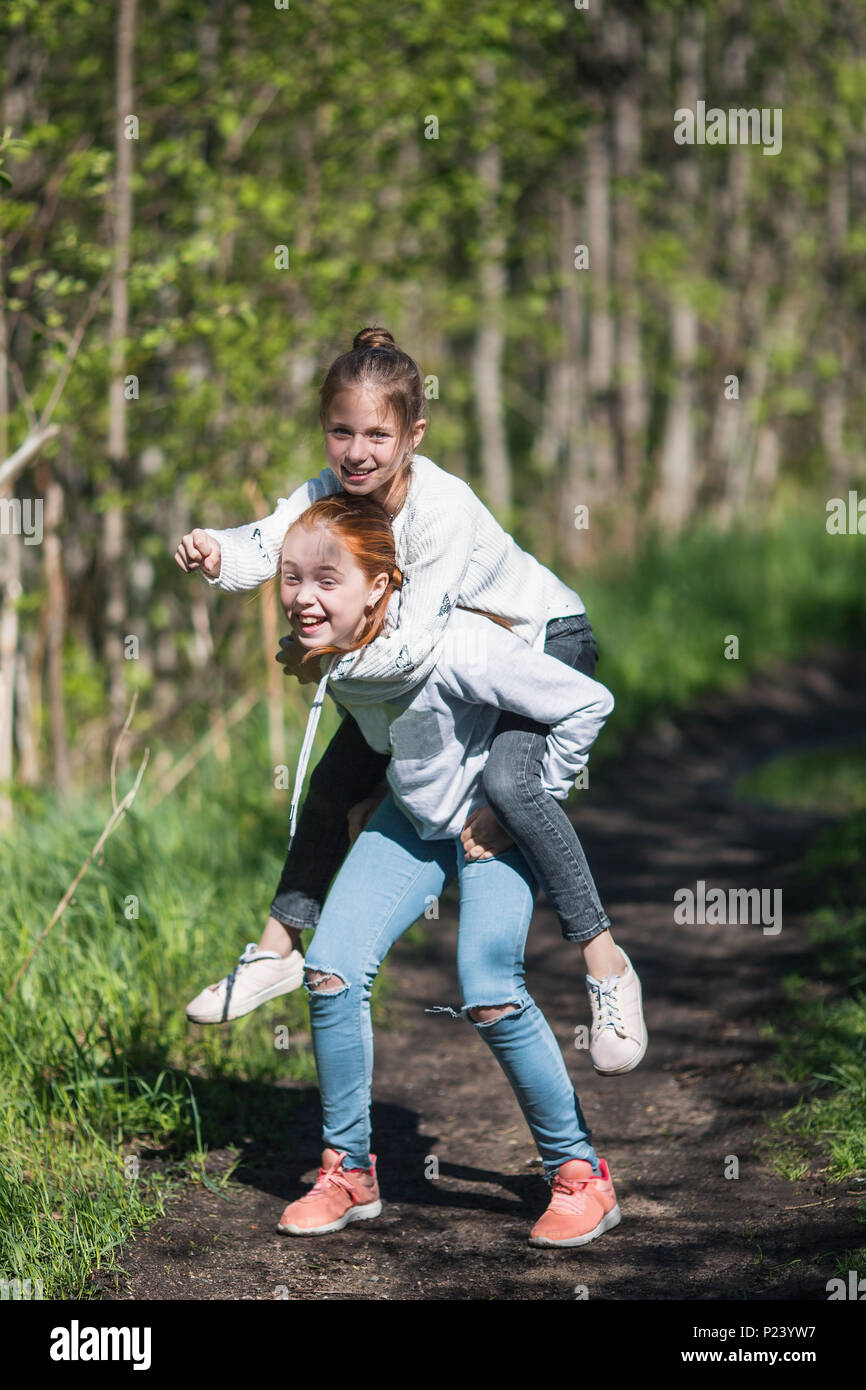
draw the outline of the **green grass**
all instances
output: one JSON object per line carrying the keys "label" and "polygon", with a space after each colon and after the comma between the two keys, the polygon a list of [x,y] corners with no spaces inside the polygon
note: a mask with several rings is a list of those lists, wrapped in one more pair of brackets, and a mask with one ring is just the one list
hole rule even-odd
{"label": "green grass", "polygon": [[[657,719],[671,719],[703,693],[736,687],[773,659],[793,659],[831,646],[863,649],[866,644],[866,547],[861,536],[827,536],[823,499],[789,506],[767,516],[747,517],[732,531],[721,532],[704,523],[694,526],[674,544],[665,544],[658,535],[648,534],[644,548],[629,564],[617,556],[591,572],[562,573],[582,596],[599,645],[598,678],[613,691],[617,703],[590,761],[597,769],[617,753],[626,734]],[[738,657],[724,656],[728,637],[738,638]]]}
{"label": "green grass", "polygon": [[[841,747],[829,747],[798,755],[775,758],[739,779],[734,788],[734,797],[786,806],[794,809],[818,809],[834,815],[849,815],[866,808],[866,741]],[[835,835],[829,843],[835,844]]]}
{"label": "green grass", "polygon": [[[47,1298],[90,1296],[90,1272],[111,1270],[130,1235],[159,1216],[167,1189],[180,1181],[207,1181],[227,1197],[226,1171],[216,1181],[206,1155],[217,1146],[254,1165],[259,1147],[290,1142],[291,1097],[277,1085],[284,1078],[315,1084],[303,991],[285,996],[223,1030],[187,1026],[183,1007],[202,985],[223,975],[246,940],[258,938],[283,858],[290,794],[273,792],[262,708],[230,733],[231,762],[208,756],[159,807],[148,806],[153,768],[148,768],[137,801],[79,887],[73,903],[46,939],[0,1020],[0,1275],[39,1282]],[[633,562],[570,578],[584,597],[602,650],[598,676],[615,691],[617,707],[594,755],[594,767],[614,755],[625,733],[660,716],[668,719],[702,692],[738,682],[773,656],[800,656],[821,642],[863,646],[866,549],[858,538],[825,536],[823,504],[813,511],[774,517],[764,532],[747,525],[725,536],[698,528],[667,548],[653,539]],[[0,845],[0,991],[4,994],[108,818],[107,771],[95,771],[84,796],[60,807],[52,793],[20,793],[17,828]],[[863,1098],[848,1064],[862,1035],[848,983],[837,999],[797,1000],[804,1027],[822,1037],[820,1055],[790,1044],[790,1059],[811,1086],[816,1070],[835,1079],[819,1083],[838,1129]],[[862,917],[826,889],[835,915],[825,946],[826,969],[862,967]],[[862,850],[860,831],[846,825],[832,843],[849,877]],[[848,1173],[860,1162],[862,1136],[838,1140],[829,1161]],[[336,726],[336,713],[326,704],[315,747],[319,754]],[[275,1026],[301,1038],[285,1051],[275,1047]],[[293,701],[291,759],[301,739],[302,719]],[[740,636],[739,660],[724,659],[727,635]],[[381,1022],[385,972],[374,1003]],[[409,934],[423,951],[424,923]]]}
{"label": "green grass", "polygon": [[[284,995],[225,1028],[190,1026],[184,1008],[198,990],[227,972],[246,940],[258,939],[277,882],[287,839],[289,792],[274,792],[263,709],[233,731],[231,763],[206,758],[172,796],[151,807],[146,774],[134,804],[76,890],[73,902],[46,938],[0,1019],[0,1278],[40,1281],[44,1298],[90,1296],[90,1273],[114,1269],[119,1247],[162,1212],[165,1189],[192,1179],[222,1191],[228,1172],[215,1181],[206,1161],[210,1149],[227,1149],[252,1167],[259,1151],[290,1144],[292,1096],[277,1085],[284,1080],[316,1083],[304,990]],[[110,815],[108,794],[60,810],[49,797],[29,798],[30,820],[0,844],[0,992],[5,993]],[[373,986],[378,1021],[387,1022],[387,980]],[[333,708],[322,719],[323,747],[339,721]],[[118,789],[119,798],[133,781],[130,772]]]}
{"label": "green grass", "polygon": [[[793,807],[848,812],[845,819],[819,836],[803,858],[792,885],[793,894],[812,905],[808,965],[804,971],[787,974],[782,983],[786,1006],[781,1021],[765,1024],[761,1034],[775,1045],[775,1057],[763,1073],[803,1089],[796,1104],[772,1121],[770,1135],[761,1147],[780,1175],[796,1181],[817,1169],[831,1182],[866,1183],[866,744],[778,759],[739,780],[738,794]],[[838,1255],[839,1270],[855,1269],[866,1275],[866,1245]]]}
{"label": "green grass", "polygon": [[[767,1139],[759,1146],[780,1175],[790,1180],[804,1179],[816,1169],[832,1182],[866,1186],[866,744],[778,759],[739,780],[738,794],[794,807],[847,812],[846,818],[817,838],[801,862],[792,888],[814,904],[809,939],[810,951],[808,971],[788,974],[782,982],[787,1007],[780,1023],[767,1023],[761,1032],[777,1048],[773,1062],[763,1070],[766,1074],[803,1088],[799,1102],[772,1121]],[[844,1276],[851,1270],[866,1276],[866,1239],[863,1246],[835,1253],[835,1267]],[[860,1218],[866,1224],[866,1201],[859,1204]]]}
{"label": "green grass", "polygon": [[[41,1282],[45,1297],[83,1296],[91,1269],[111,1269],[116,1251],[133,1230],[158,1216],[165,1186],[185,1174],[207,1181],[206,1149],[269,1133],[290,1102],[274,1085],[283,1079],[315,1081],[303,990],[284,996],[227,1028],[195,1028],[185,1020],[184,1006],[202,986],[226,972],[245,940],[259,937],[286,841],[287,801],[272,793],[261,748],[263,729],[253,720],[232,739],[238,760],[229,767],[212,759],[160,806],[148,809],[147,785],[76,891],[74,902],[48,935],[0,1020],[0,1188],[4,1220],[0,1227],[0,1274]],[[0,928],[3,994],[105,824],[111,809],[108,796],[94,796],[88,804],[59,811],[46,802],[14,836],[0,845]],[[278,1024],[305,1041],[282,1048],[275,1045]]]}

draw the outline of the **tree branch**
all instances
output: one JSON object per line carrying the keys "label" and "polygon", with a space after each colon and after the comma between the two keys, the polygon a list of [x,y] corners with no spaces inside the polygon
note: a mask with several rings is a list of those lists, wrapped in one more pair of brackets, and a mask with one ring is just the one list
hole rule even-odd
{"label": "tree branch", "polygon": [[44,445],[59,434],[59,425],[51,425],[35,434],[28,437],[21,446],[0,465],[0,489],[13,482],[18,475],[41,451]]}

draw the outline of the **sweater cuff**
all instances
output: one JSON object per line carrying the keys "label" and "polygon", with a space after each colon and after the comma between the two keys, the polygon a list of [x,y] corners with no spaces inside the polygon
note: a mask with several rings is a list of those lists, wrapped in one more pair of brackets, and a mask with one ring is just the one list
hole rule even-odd
{"label": "sweater cuff", "polygon": [[200,572],[208,585],[226,591],[234,591],[239,587],[237,581],[238,577],[236,566],[232,561],[232,547],[226,540],[225,534],[211,528],[203,528],[206,534],[217,540],[220,546],[220,574],[215,578],[208,576],[202,568]]}

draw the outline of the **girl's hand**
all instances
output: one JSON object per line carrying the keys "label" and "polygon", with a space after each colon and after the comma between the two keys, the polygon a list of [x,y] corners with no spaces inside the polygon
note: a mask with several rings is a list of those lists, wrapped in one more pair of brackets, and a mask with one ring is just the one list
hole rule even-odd
{"label": "girl's hand", "polygon": [[183,537],[175,553],[175,560],[186,574],[202,567],[209,578],[215,578],[219,576],[221,565],[221,549],[219,543],[202,529],[196,529]]}
{"label": "girl's hand", "polygon": [[284,675],[294,675],[300,683],[318,683],[320,676],[314,661],[301,665],[301,659],[305,653],[305,649],[296,641],[292,635],[287,635],[279,639],[281,651],[276,654],[275,660],[282,666]]}
{"label": "girl's hand", "polygon": [[510,848],[514,843],[497,820],[489,806],[482,806],[470,814],[461,833],[460,838],[467,858],[471,860],[487,860]]}
{"label": "girl's hand", "polygon": [[349,810],[347,814],[350,844],[354,842],[375,810],[382,802],[384,795],[380,796],[372,796],[358,803]]}

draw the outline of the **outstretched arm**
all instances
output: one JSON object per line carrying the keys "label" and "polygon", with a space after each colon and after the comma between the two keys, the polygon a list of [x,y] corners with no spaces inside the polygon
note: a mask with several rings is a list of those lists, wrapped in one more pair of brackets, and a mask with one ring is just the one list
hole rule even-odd
{"label": "outstretched arm", "polygon": [[274,512],[261,520],[228,529],[201,528],[219,543],[221,555],[220,570],[214,578],[202,570],[203,575],[209,585],[230,592],[253,589],[276,576],[281,544],[288,527],[314,502],[341,489],[335,474],[329,469],[323,469],[318,477],[307,480],[287,497],[278,499]]}

